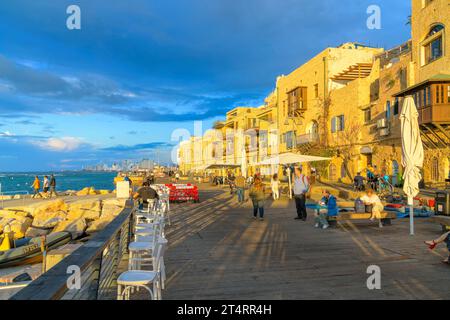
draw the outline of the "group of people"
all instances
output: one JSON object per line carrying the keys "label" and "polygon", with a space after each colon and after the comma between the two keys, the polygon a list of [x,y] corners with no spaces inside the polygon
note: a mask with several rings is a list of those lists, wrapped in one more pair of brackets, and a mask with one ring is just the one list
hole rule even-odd
{"label": "group of people", "polygon": [[[307,214],[306,201],[311,189],[311,183],[310,178],[303,173],[302,167],[296,165],[293,170],[292,181],[292,188],[291,192],[295,202],[297,215],[294,219],[302,221],[307,221]],[[319,202],[319,208],[316,212],[315,221],[315,227],[325,229],[329,228],[328,217],[337,216],[339,212],[337,202],[337,198],[331,194],[329,190],[323,190],[322,193],[323,196]],[[264,219],[265,189],[263,182],[259,174],[256,174],[253,178],[253,182],[250,186],[249,191],[249,196],[253,205],[253,218],[257,219],[259,214],[260,221]],[[379,228],[383,227],[381,217],[384,207],[380,199],[374,190],[370,188],[367,190],[365,195],[360,198],[364,205],[369,207],[371,212],[370,220],[373,221],[377,219],[379,223]],[[242,175],[238,175],[234,180],[239,204],[245,201],[245,189],[248,182]],[[273,199],[277,201],[280,197],[279,188],[280,190],[280,182],[277,174],[272,176],[270,185]]]}
{"label": "group of people", "polygon": [[53,174],[50,177],[50,178],[46,175],[43,180],[42,185],[43,194],[41,194],[41,181],[40,181],[38,176],[35,176],[35,178],[32,185],[33,191],[34,192],[32,196],[32,198],[36,198],[38,197],[42,198],[47,197],[58,196],[57,192],[56,191],[56,179]]}

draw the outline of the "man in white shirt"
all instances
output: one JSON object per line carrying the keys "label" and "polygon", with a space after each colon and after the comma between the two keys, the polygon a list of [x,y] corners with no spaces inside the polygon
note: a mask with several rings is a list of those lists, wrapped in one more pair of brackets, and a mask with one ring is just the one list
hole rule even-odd
{"label": "man in white shirt", "polygon": [[310,190],[310,186],[309,179],[302,173],[302,169],[298,167],[295,167],[293,177],[293,192],[296,205],[297,215],[296,220],[300,220],[305,221],[307,220],[306,199],[306,195]]}
{"label": "man in white shirt", "polygon": [[364,203],[366,205],[372,205],[372,215],[370,219],[372,222],[376,219],[380,220],[379,221],[379,227],[382,228],[383,226],[381,220],[381,212],[383,212],[384,208],[384,207],[380,199],[375,193],[372,189],[368,189],[366,193],[367,194],[360,198]]}

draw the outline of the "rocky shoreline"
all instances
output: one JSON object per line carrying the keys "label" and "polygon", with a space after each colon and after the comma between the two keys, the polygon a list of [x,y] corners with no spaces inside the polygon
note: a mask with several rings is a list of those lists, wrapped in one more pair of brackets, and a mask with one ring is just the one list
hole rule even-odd
{"label": "rocky shoreline", "polygon": [[13,206],[5,207],[0,210],[0,236],[5,231],[5,227],[13,233],[13,239],[20,239],[24,237],[35,237],[49,234],[53,232],[67,231],[71,233],[72,239],[76,239],[84,235],[90,235],[101,230],[119,214],[123,209],[125,205],[125,200],[120,200],[113,198],[103,199],[99,197],[90,197],[83,200],[82,196],[104,195],[113,194],[113,192],[106,190],[96,190],[90,186],[79,191],[68,191],[60,195],[80,197],[80,200],[71,198],[68,202],[63,197],[53,198],[20,206]]}

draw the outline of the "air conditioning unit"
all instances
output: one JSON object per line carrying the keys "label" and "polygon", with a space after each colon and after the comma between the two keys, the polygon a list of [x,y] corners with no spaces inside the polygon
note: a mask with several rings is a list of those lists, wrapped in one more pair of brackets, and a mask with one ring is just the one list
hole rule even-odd
{"label": "air conditioning unit", "polygon": [[379,133],[381,137],[384,137],[389,135],[390,134],[390,130],[388,128],[384,128],[380,130]]}
{"label": "air conditioning unit", "polygon": [[377,129],[381,129],[389,127],[388,126],[388,122],[386,118],[384,118],[377,121]]}

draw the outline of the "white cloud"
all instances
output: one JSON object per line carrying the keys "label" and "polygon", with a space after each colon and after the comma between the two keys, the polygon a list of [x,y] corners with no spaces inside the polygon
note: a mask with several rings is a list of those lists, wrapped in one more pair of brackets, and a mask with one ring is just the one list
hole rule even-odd
{"label": "white cloud", "polygon": [[44,149],[61,152],[68,151],[72,151],[79,148],[82,144],[83,143],[81,139],[80,138],[72,137],[63,137],[59,138],[50,138],[44,141],[39,141],[35,142],[35,144]]}
{"label": "white cloud", "polygon": [[4,132],[0,132],[0,137],[11,137],[15,135],[11,133],[12,132],[6,131]]}

